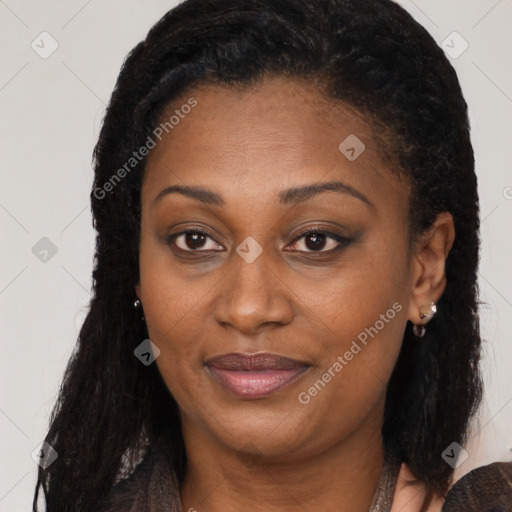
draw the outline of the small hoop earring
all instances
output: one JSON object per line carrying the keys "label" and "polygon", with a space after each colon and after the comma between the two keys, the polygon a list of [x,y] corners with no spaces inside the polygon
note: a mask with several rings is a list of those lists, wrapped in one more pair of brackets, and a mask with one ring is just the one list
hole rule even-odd
{"label": "small hoop earring", "polygon": [[141,319],[144,320],[143,312],[142,308],[142,304],[140,300],[138,299],[136,299],[133,304],[134,308],[137,310],[139,310],[141,315]]}
{"label": "small hoop earring", "polygon": [[420,309],[420,319],[424,322],[421,324],[413,324],[413,332],[415,336],[420,338],[424,336],[426,331],[425,324],[433,318],[437,311],[437,307],[435,302],[431,301],[428,305],[422,306]]}
{"label": "small hoop earring", "polygon": [[422,325],[421,324],[419,325],[414,324],[413,327],[413,332],[415,335],[415,336],[420,338],[423,337],[426,331],[425,327]]}
{"label": "small hoop earring", "polygon": [[437,311],[437,307],[435,303],[436,302],[431,301],[428,305],[422,306],[420,309],[420,318],[423,319],[428,319],[425,321],[428,321],[434,316]]}

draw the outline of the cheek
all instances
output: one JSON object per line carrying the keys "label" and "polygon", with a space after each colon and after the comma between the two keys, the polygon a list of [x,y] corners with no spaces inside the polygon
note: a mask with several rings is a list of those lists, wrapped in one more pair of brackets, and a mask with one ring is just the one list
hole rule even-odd
{"label": "cheek", "polygon": [[155,361],[167,385],[173,394],[176,387],[191,380],[191,361],[198,366],[200,359],[200,345],[193,342],[204,336],[205,323],[204,316],[200,314],[202,304],[205,299],[206,291],[193,286],[184,286],[176,265],[172,264],[170,254],[165,245],[142,238],[140,252],[140,279],[145,321],[148,329],[149,338],[162,351]]}
{"label": "cheek", "polygon": [[184,323],[189,326],[199,325],[193,321],[194,309],[201,303],[202,295],[194,287],[187,286],[183,277],[183,272],[173,260],[171,250],[165,243],[152,234],[149,228],[141,234],[139,265],[142,300],[147,326],[155,340],[172,339],[175,331],[181,329]]}
{"label": "cheek", "polygon": [[[407,318],[407,298],[408,294],[407,253],[404,241],[387,236],[377,240],[359,253],[358,257],[350,260],[344,269],[340,270],[335,278],[324,280],[322,286],[317,288],[314,293],[304,294],[304,298],[311,297],[305,304],[312,318],[320,319],[316,340],[317,349],[312,356],[319,364],[308,380],[307,385],[311,386],[320,379],[327,380],[329,389],[318,402],[328,406],[331,399],[346,405],[371,403],[385,388],[400,350]],[[321,382],[316,388],[322,388]]]}
{"label": "cheek", "polygon": [[[348,258],[345,264],[328,278],[309,283],[303,282],[302,287],[308,291],[301,294],[305,304],[337,339],[353,338],[380,320],[381,315],[385,315],[384,322],[387,329],[382,329],[382,322],[377,323],[379,330],[396,333],[396,326],[393,332],[394,324],[400,324],[403,320],[404,315],[398,314],[397,309],[405,310],[405,301],[408,292],[407,253],[400,240],[394,241],[388,239],[387,243],[383,240],[378,240],[360,250],[352,257]],[[401,307],[392,308],[394,303],[399,303]]]}

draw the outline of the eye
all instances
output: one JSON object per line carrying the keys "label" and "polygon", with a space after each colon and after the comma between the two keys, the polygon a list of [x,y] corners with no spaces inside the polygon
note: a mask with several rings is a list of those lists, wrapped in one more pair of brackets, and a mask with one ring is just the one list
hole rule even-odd
{"label": "eye", "polygon": [[175,245],[179,249],[186,252],[219,251],[225,249],[219,244],[206,232],[197,229],[195,230],[188,230],[170,236],[167,243]]}
{"label": "eye", "polygon": [[301,234],[298,238],[295,239],[291,248],[293,251],[304,252],[320,252],[324,253],[337,251],[342,249],[348,245],[351,241],[349,238],[333,233],[316,229]]}

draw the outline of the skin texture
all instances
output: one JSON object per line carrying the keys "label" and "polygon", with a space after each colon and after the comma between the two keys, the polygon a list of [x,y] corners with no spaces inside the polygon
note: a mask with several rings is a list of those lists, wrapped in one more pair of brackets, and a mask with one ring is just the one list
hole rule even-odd
{"label": "skin texture", "polygon": [[[195,88],[169,106],[164,119],[191,96],[198,104],[149,154],[143,183],[140,252],[140,281],[135,290],[142,303],[150,338],[162,352],[155,362],[181,410],[183,434],[187,450],[188,468],[181,490],[184,511],[194,507],[199,511],[277,510],[340,511],[366,510],[371,502],[382,466],[381,428],[386,387],[400,348],[407,320],[421,324],[419,307],[439,299],[445,287],[444,264],[454,238],[453,220],[448,213],[440,214],[432,228],[410,248],[407,218],[408,183],[391,169],[371,127],[359,113],[341,103],[334,106],[310,83],[282,77],[267,77],[263,83],[238,89],[210,85]],[[249,400],[236,397],[211,378],[204,364],[208,358],[230,352],[254,353],[270,352],[308,363],[309,369],[294,383],[265,398]],[[324,387],[305,405],[297,400],[348,350],[361,332],[374,325],[396,302],[401,308]],[[371,205],[347,192],[326,191],[295,204],[279,203],[279,193],[288,188],[339,180],[365,196]],[[211,205],[175,192],[154,201],[161,190],[171,186],[202,186],[222,196],[225,205]],[[340,243],[328,237],[316,252],[310,237],[299,236],[314,226],[352,240],[339,251],[327,253]],[[349,161],[337,147],[351,133],[365,143],[365,150],[355,161]],[[235,250],[248,237],[254,238],[264,251],[249,264]],[[199,228],[211,234],[195,251],[183,234],[169,242],[169,236]]]}

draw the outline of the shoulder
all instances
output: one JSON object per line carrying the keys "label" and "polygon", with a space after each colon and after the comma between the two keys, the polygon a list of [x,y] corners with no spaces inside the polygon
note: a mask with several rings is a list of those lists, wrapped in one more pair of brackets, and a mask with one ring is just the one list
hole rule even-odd
{"label": "shoulder", "polygon": [[[428,512],[512,512],[512,463],[504,463],[496,462],[478,468],[466,474],[453,485],[444,498],[436,495],[428,507]],[[421,510],[421,505],[426,493],[425,485],[416,479],[406,464],[402,464],[398,478],[391,512],[416,512]]]}
{"label": "shoulder", "polygon": [[475,469],[465,475],[455,483],[446,496],[442,512],[512,512],[512,463],[496,462]]}
{"label": "shoulder", "polygon": [[179,486],[167,460],[159,451],[151,449],[147,454],[142,462],[138,464],[132,474],[112,487],[100,509],[101,512],[178,512],[179,494]]}
{"label": "shoulder", "polygon": [[[422,506],[427,492],[425,484],[416,478],[409,467],[406,463],[402,463],[398,477],[392,504],[391,512],[418,512],[422,510]],[[426,512],[441,512],[443,504],[443,498],[440,496],[435,496],[430,503]]]}

